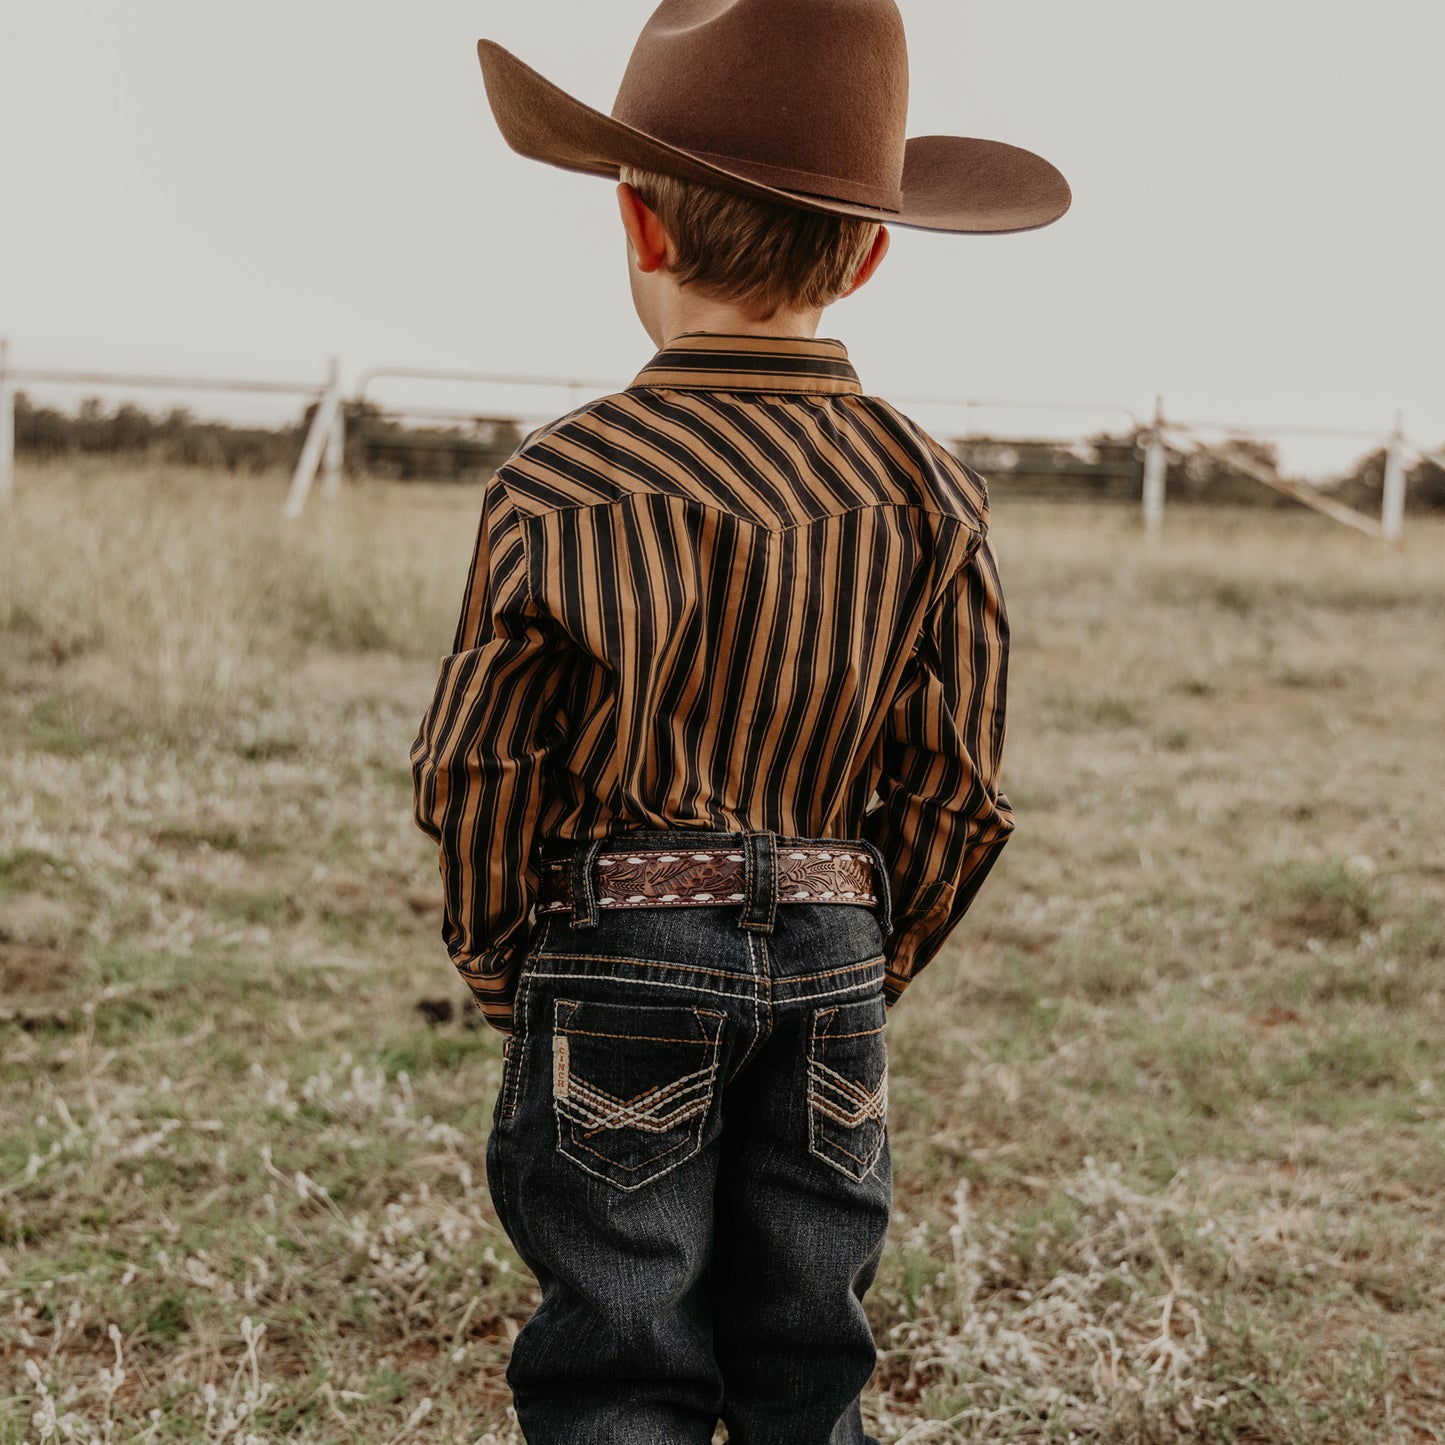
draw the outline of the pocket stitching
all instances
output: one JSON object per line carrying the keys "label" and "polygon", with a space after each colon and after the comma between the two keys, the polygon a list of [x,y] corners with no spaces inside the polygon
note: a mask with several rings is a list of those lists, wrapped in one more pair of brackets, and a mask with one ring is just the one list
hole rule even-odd
{"label": "pocket stitching", "polygon": [[[825,1064],[819,1064],[813,1078],[820,1085],[826,1085],[834,1093],[857,1104],[857,1108],[850,1111],[832,1101],[810,1083],[808,1098],[815,1111],[824,1115],[854,1133],[869,1118],[875,1119],[881,1126],[886,1109],[886,1067],[877,1089],[870,1091]],[[856,1160],[867,1169],[875,1156],[861,1155],[846,1147],[840,1140],[828,1138],[828,1145]]]}
{"label": "pocket stitching", "polygon": [[[855,1182],[861,1182],[876,1164],[886,1142],[888,1062],[885,1054],[878,1085],[871,1091],[830,1067],[821,1056],[819,1042],[828,1038],[864,1037],[885,1032],[886,1026],[843,1034],[829,1034],[830,1029],[839,1011],[839,1005],[815,1015],[810,1041],[807,1094],[810,1153]],[[856,1153],[839,1140],[821,1133],[820,1116],[831,1118],[854,1132],[868,1116],[874,1118],[879,1126],[877,1143],[867,1156]],[[821,1091],[823,1087],[839,1088],[830,1083],[830,1076],[848,1087],[845,1092],[859,1101],[858,1124],[849,1124],[829,1102]],[[835,1150],[853,1160],[860,1168],[856,1174],[827,1150]]]}
{"label": "pocket stitching", "polygon": [[[707,1115],[714,1096],[724,1013],[695,1006],[691,1009],[703,1036],[700,1040],[664,1039],[670,1043],[699,1043],[710,1057],[705,1065],[678,1080],[646,1090],[628,1100],[620,1100],[600,1090],[592,1089],[626,1108],[636,1100],[650,1096],[663,1100],[684,1088],[707,1088],[681,1121],[674,1121],[669,1127]],[[639,1165],[624,1165],[580,1141],[574,1134],[571,1144],[615,1170],[647,1169],[682,1148],[688,1151],[679,1158],[635,1181],[627,1182],[600,1172],[563,1146],[564,1121],[574,1127],[580,1122],[562,1109],[559,1098],[554,1094],[553,1111],[556,1124],[558,1152],[582,1171],[621,1191],[630,1192],[652,1183],[693,1157],[701,1147],[702,1127],[690,1131],[671,1149],[666,1149]],[[563,1014],[568,1022],[582,1005],[582,1001],[558,999],[554,1034],[575,1032],[565,1028]],[[650,1040],[647,1035],[610,1034],[597,1036]],[[570,1072],[569,1054],[569,1082],[591,1087]],[[703,1019],[716,1021],[711,1038]],[[640,1127],[630,1124],[621,1127]]]}

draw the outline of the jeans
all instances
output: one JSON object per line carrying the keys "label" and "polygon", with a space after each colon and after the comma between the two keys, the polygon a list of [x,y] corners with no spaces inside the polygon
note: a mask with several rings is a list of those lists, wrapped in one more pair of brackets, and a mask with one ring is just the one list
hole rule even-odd
{"label": "jeans", "polygon": [[524,963],[487,1154],[488,1180],[501,1223],[541,1286],[542,1303],[516,1340],[507,1376],[528,1445],[708,1445],[721,1418],[733,1445],[866,1445],[858,1400],[877,1359],[862,1301],[879,1264],[891,1206],[882,947],[889,923],[886,879],[878,906],[776,903],[776,834],[668,829],[627,833],[626,847],[675,849],[689,841],[747,849],[751,888],[746,902],[686,907],[597,908],[581,888],[588,849],[545,844],[544,857],[572,857],[579,911],[547,913]]}

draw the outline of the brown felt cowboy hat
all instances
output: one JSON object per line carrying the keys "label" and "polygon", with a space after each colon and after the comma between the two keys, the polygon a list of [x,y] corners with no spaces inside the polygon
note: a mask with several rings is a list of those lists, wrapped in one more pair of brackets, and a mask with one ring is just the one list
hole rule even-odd
{"label": "brown felt cowboy hat", "polygon": [[1024,231],[1048,225],[1063,215],[1072,200],[1068,183],[1054,166],[1027,150],[995,141],[951,136],[905,137],[909,69],[902,21],[894,0],[663,0],[637,41],[610,116],[576,100],[491,40],[477,44],[489,100],[505,141],[521,154],[570,170],[615,177],[623,164],[811,210],[936,231],[977,233]]}

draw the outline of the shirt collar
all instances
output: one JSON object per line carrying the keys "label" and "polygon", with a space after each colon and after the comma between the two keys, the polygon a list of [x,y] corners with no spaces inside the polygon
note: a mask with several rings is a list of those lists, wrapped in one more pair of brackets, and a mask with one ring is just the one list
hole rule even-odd
{"label": "shirt collar", "polygon": [[681,335],[660,351],[632,383],[633,387],[787,393],[861,394],[862,388],[842,342],[834,340],[695,332]]}

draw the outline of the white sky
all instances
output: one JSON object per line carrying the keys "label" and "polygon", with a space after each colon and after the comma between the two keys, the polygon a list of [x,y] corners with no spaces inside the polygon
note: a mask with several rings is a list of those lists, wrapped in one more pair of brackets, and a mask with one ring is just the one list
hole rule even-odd
{"label": "white sky", "polygon": [[[318,377],[334,353],[349,377],[372,365],[416,365],[629,379],[652,352],[630,309],[610,184],[525,162],[500,142],[487,109],[473,44],[492,36],[581,98],[606,111],[651,0],[253,0],[240,8],[195,0],[3,0],[0,12],[0,324],[17,365],[95,366]],[[902,230],[878,279],[825,317],[823,333],[845,339],[867,387],[898,397],[938,395],[1104,404],[1147,414],[1158,391],[1175,417],[1387,429],[1400,407],[1415,441],[1445,442],[1445,5],[1435,0],[1221,0],[1189,6],[1167,0],[901,0],[913,62],[910,133],[971,133],[1031,147],[1059,165],[1075,190],[1071,213],[1040,233],[950,238]]]}

